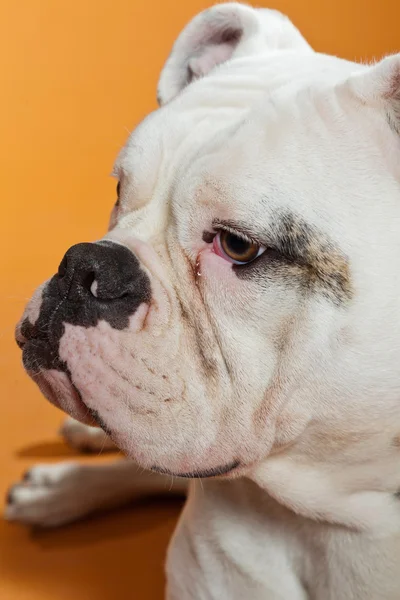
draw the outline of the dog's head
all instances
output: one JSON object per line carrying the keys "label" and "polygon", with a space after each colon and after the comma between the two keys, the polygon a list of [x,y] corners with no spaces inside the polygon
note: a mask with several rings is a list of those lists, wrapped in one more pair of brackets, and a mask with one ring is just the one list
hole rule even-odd
{"label": "dog's head", "polygon": [[398,358],[400,283],[400,57],[391,57],[374,66],[362,66],[314,53],[292,24],[279,13],[227,3],[196,16],[179,37],[161,75],[159,90],[160,109],[146,118],[132,134],[114,166],[118,196],[107,235],[99,242],[79,244],[67,250],[56,275],[38,289],[16,330],[26,369],[50,400],[78,419],[94,419],[110,434],[118,446],[143,466],[170,473],[202,476],[250,472],[272,453],[297,451],[308,460],[358,460],[370,439],[385,436],[388,447],[400,430],[400,373]]}

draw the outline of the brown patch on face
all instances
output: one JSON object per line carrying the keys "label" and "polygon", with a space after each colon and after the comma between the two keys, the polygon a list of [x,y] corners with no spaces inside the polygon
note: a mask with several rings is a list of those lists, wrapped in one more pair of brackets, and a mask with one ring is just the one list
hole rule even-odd
{"label": "brown patch on face", "polygon": [[[244,279],[268,280],[278,277],[281,281],[290,283],[297,282],[302,290],[320,293],[336,304],[341,304],[351,300],[353,293],[349,264],[346,256],[328,239],[314,227],[309,225],[291,213],[282,214],[271,226],[271,230],[260,236],[260,244],[266,246],[266,251],[248,265],[234,265],[233,269],[239,278]],[[240,229],[254,239],[254,232],[247,231],[241,224],[229,225]]]}
{"label": "brown patch on face", "polygon": [[396,448],[400,449],[400,432],[399,434],[395,435],[392,440],[392,446]]}
{"label": "brown patch on face", "polygon": [[305,285],[309,288],[316,289],[339,302],[344,302],[352,297],[352,290],[349,265],[346,257],[335,247],[333,243],[327,240],[311,226],[291,214],[286,214],[279,221],[276,228],[282,243],[283,254],[293,261],[294,266],[300,267],[303,272]]}

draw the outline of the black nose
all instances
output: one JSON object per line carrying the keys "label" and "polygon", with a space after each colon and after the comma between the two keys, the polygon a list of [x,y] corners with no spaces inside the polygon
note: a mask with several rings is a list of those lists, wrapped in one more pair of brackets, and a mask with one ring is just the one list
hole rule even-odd
{"label": "black nose", "polygon": [[56,278],[59,291],[65,301],[67,312],[65,321],[86,326],[96,325],[99,319],[107,320],[112,326],[121,329],[127,326],[129,317],[133,314],[141,303],[151,301],[151,289],[149,277],[142,269],[137,258],[127,247],[111,242],[105,241],[96,243],[81,243],[73,246],[68,250],[60,264]]}

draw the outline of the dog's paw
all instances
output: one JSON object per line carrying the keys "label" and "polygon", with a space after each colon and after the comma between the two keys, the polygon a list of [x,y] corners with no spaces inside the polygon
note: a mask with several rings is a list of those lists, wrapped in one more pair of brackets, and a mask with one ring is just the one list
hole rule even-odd
{"label": "dog's paw", "polygon": [[93,453],[116,450],[116,447],[110,437],[101,429],[83,424],[70,417],[67,417],[64,422],[60,430],[60,434],[65,440],[69,446],[82,452],[88,453]]}
{"label": "dog's paw", "polygon": [[7,495],[7,503],[4,516],[7,520],[20,522],[24,524],[48,527],[56,527],[77,520],[93,511],[93,498],[88,489],[85,473],[85,466],[74,463],[63,463],[54,465],[39,465],[27,472],[22,481],[12,486]]}

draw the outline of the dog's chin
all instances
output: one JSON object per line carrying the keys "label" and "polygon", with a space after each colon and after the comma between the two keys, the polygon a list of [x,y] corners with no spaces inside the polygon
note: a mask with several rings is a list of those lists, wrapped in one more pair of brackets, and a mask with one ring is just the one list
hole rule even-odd
{"label": "dog's chin", "polygon": [[[30,376],[50,403],[59,408],[77,420],[84,424],[103,428],[106,433],[111,434],[108,430],[97,411],[89,409],[84,402],[79,392],[73,384],[67,373],[54,369],[49,369],[36,373],[27,371]],[[146,461],[144,468],[169,476],[175,476],[194,479],[219,478],[233,478],[239,476],[242,466],[237,459],[211,466],[195,465],[188,469],[176,467],[172,469],[165,466],[150,464]],[[140,456],[130,456],[140,464]]]}
{"label": "dog's chin", "polygon": [[28,373],[38,386],[43,394],[53,405],[67,413],[76,420],[88,425],[95,425],[94,420],[88,408],[84,403],[78,391],[74,386],[66,373],[53,369],[41,371],[40,373]]}

